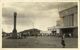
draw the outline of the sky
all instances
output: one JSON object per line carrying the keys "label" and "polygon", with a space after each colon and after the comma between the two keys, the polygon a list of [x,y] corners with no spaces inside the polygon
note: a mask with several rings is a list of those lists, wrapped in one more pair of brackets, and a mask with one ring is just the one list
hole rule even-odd
{"label": "sky", "polygon": [[3,31],[8,32],[12,32],[13,28],[13,23],[14,25],[13,20],[14,22],[13,18],[14,20],[13,16],[14,18],[13,14],[14,16],[14,12],[17,12],[17,28],[16,26],[17,32],[18,32],[29,29],[35,28],[45,31],[47,31],[49,27],[57,26],[56,25],[56,21],[60,19],[59,16],[60,18],[59,11],[60,11],[75,5],[77,4],[73,2],[74,3],[70,2],[65,3],[59,2],[61,3],[57,2],[9,2],[7,3],[3,3],[2,6],[2,22],[3,26],[2,27]]}

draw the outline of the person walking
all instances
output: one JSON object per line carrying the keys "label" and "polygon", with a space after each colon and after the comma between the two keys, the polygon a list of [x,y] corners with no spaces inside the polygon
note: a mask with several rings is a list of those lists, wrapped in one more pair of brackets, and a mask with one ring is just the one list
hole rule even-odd
{"label": "person walking", "polygon": [[63,34],[61,38],[61,44],[64,49],[65,47],[65,42],[64,37],[65,39],[65,34]]}

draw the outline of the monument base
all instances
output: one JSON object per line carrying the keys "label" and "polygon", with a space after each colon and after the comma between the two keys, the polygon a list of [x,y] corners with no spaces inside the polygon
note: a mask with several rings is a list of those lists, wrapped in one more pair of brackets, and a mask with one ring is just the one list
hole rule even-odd
{"label": "monument base", "polygon": [[18,30],[14,29],[12,34],[12,38],[15,39],[17,39],[17,31]]}

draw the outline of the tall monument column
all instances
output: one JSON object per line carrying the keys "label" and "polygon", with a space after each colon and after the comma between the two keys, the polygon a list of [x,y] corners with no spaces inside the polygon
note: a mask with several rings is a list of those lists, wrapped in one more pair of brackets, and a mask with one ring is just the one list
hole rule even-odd
{"label": "tall monument column", "polygon": [[14,27],[12,36],[15,40],[17,38],[17,34],[16,25],[16,20],[17,14],[18,13],[14,12]]}

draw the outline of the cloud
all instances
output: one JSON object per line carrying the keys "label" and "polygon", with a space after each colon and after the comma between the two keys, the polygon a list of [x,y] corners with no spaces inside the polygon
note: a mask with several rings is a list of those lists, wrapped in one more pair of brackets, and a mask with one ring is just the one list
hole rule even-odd
{"label": "cloud", "polygon": [[25,30],[26,29],[33,28],[33,25],[37,28],[44,30],[48,30],[46,29],[51,26],[55,26],[56,25],[56,21],[59,19],[58,6],[60,7],[59,11],[61,8],[61,10],[65,8],[65,7],[68,8],[66,7],[71,7],[72,5],[76,5],[76,3],[72,3],[70,2],[66,3],[62,3],[61,1],[61,3],[55,2],[12,2],[14,3],[11,2],[9,3],[4,3],[3,6],[2,10],[2,14],[3,18],[2,16],[3,20],[3,25],[6,25],[2,27],[6,27],[9,26],[7,27],[11,26],[12,27],[8,28],[9,30],[8,31],[13,28],[13,19],[14,15],[13,17],[15,11],[16,13],[17,11],[17,27],[18,31]]}

